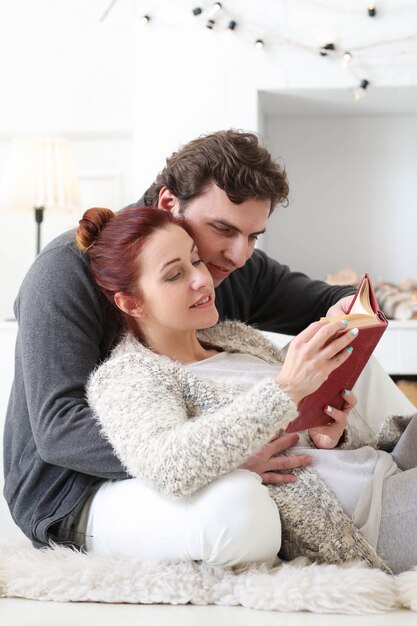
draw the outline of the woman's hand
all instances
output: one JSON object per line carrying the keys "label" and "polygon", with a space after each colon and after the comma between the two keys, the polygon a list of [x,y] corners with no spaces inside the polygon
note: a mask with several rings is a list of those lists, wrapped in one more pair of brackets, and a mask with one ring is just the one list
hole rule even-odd
{"label": "woman's hand", "polygon": [[348,330],[345,322],[339,320],[334,322],[321,321],[313,323],[303,331],[291,342],[281,370],[276,380],[277,384],[298,404],[304,397],[312,393],[322,385],[332,371],[338,367],[348,359],[352,350],[351,344],[358,334],[358,329]]}
{"label": "woman's hand", "polygon": [[345,390],[342,394],[344,401],[344,405],[341,410],[328,406],[325,411],[334,421],[326,425],[314,428],[309,430],[310,437],[318,448],[327,449],[333,449],[337,444],[342,436],[347,424],[350,411],[357,404],[357,398],[351,391]]}

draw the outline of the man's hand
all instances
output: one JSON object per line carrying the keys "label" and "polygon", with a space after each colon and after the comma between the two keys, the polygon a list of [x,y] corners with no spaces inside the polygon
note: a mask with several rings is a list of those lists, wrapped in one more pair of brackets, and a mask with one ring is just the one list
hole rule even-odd
{"label": "man's hand", "polygon": [[334,316],[340,316],[348,313],[349,308],[354,296],[355,295],[351,295],[341,299],[328,310],[326,315],[327,317]]}
{"label": "man's hand", "polygon": [[295,433],[282,435],[278,432],[277,435],[239,467],[242,469],[247,469],[256,473],[261,476],[263,484],[285,484],[295,482],[297,479],[295,475],[286,473],[275,473],[303,467],[312,463],[312,457],[305,455],[277,456],[297,443],[300,437]]}

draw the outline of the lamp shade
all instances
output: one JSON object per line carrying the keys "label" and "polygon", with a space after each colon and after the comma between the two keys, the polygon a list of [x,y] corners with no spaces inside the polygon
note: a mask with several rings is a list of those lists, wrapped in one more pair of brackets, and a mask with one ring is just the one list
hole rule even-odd
{"label": "lamp shade", "polygon": [[0,208],[8,210],[17,210],[32,211],[36,207],[43,207],[47,212],[51,211],[62,212],[74,210],[80,208],[80,196],[71,144],[67,139],[59,138],[26,137],[15,139],[12,144],[10,156],[5,168],[0,185]]}

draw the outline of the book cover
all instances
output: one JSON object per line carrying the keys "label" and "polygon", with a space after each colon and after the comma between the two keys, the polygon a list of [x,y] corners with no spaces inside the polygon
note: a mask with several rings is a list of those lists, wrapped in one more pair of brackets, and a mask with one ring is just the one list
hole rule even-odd
{"label": "book cover", "polygon": [[344,402],[341,392],[345,389],[351,390],[374,350],[381,337],[387,328],[388,322],[383,313],[379,310],[378,305],[369,275],[366,273],[352,301],[348,314],[340,316],[325,318],[331,321],[338,319],[347,319],[349,328],[359,327],[359,333],[356,339],[352,342],[353,350],[351,356],[341,365],[331,373],[326,381],[313,393],[305,397],[298,406],[299,416],[287,425],[286,432],[295,432],[327,424],[332,420],[323,410],[328,405],[338,409],[342,409]]}

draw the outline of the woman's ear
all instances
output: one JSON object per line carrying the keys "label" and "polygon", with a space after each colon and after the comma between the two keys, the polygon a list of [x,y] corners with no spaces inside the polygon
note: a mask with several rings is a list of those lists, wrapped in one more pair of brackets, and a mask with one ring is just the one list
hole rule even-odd
{"label": "woman's ear", "polygon": [[162,209],[170,211],[173,215],[177,216],[179,211],[179,202],[177,197],[170,191],[166,187],[162,187],[159,193],[158,207]]}
{"label": "woman's ear", "polygon": [[142,313],[143,307],[142,303],[138,301],[138,297],[124,292],[116,292],[114,296],[114,301],[117,307],[125,313],[133,317],[141,317]]}

